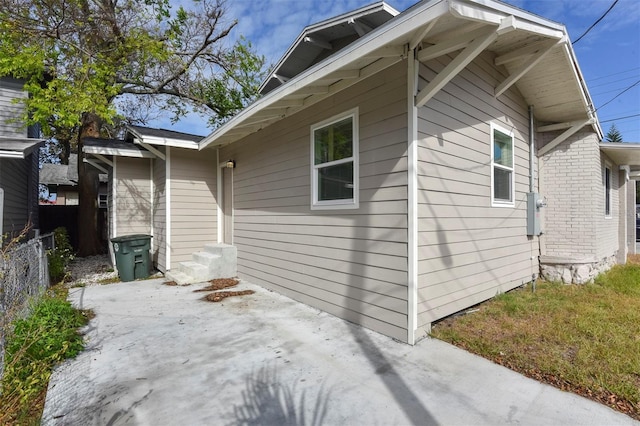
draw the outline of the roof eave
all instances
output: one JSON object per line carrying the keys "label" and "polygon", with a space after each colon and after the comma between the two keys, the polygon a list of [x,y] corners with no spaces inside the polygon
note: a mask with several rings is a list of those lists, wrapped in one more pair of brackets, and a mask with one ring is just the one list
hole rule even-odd
{"label": "roof eave", "polygon": [[83,148],[83,152],[89,154],[107,155],[128,157],[139,158],[155,158],[155,155],[147,151],[132,149],[114,148],[94,146],[86,146],[86,144]]}
{"label": "roof eave", "polygon": [[449,9],[446,0],[433,0],[420,5],[405,15],[400,15],[393,20],[382,26],[375,29],[366,35],[329,58],[316,64],[257,100],[202,140],[199,144],[199,149],[203,149],[215,142],[219,137],[223,136],[246,118],[274,104],[297,90],[310,85],[315,81],[341,69],[346,65],[385,46],[387,42],[401,36],[422,26],[426,23],[416,17],[432,8],[433,15],[432,19],[447,13]]}
{"label": "roof eave", "polygon": [[[296,109],[287,109],[281,115],[269,114],[269,110],[278,110],[279,102],[284,100],[289,96],[295,96],[295,92],[307,87],[311,88],[320,81],[339,71],[347,71],[350,64],[360,61],[396,40],[409,36],[445,13],[464,20],[481,22],[485,24],[500,25],[508,16],[517,16],[517,30],[535,34],[554,40],[568,40],[566,30],[564,26],[502,3],[489,0],[480,0],[472,2],[465,0],[433,0],[415,6],[364,36],[347,47],[321,62],[316,64],[259,99],[202,140],[199,145],[201,150],[210,145],[223,145],[235,142],[245,136],[306,107],[306,98],[301,102],[305,105]],[[594,111],[591,100],[571,46],[564,42],[562,47],[566,60],[565,67],[577,84],[582,107],[574,112],[588,119],[594,119],[592,125],[601,138],[602,132]]]}
{"label": "roof eave", "polygon": [[272,78],[289,58],[295,49],[303,42],[304,38],[315,32],[328,28],[347,19],[355,19],[374,12],[381,11],[385,11],[396,17],[400,12],[385,2],[380,1],[362,7],[353,11],[345,13],[341,15],[327,19],[318,23],[312,24],[305,27],[276,64],[269,75],[258,88],[259,94],[265,88]]}

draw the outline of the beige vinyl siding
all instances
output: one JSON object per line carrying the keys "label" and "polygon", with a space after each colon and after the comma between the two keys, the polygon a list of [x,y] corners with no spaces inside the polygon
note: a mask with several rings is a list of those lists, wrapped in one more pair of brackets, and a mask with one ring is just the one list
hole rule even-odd
{"label": "beige vinyl siding", "polygon": [[153,237],[152,257],[156,268],[162,272],[166,272],[166,216],[166,161],[157,158],[153,160],[153,201],[152,205]]}
{"label": "beige vinyl siding", "polygon": [[29,222],[29,187],[30,161],[19,159],[10,159],[2,158],[0,161],[0,186],[4,191],[3,224],[2,233],[14,236],[20,233]]}
{"label": "beige vinyl siding", "polygon": [[[241,277],[280,292],[302,302],[403,341],[407,341],[407,250],[406,63],[401,63],[367,79],[332,97],[221,150],[221,159],[235,159],[237,166],[234,170],[234,242],[238,250],[238,270]],[[359,108],[359,169],[360,197],[358,209],[338,210],[311,210],[310,145],[310,127],[315,124],[356,107]]]}
{"label": "beige vinyl siding", "polygon": [[16,80],[9,78],[0,78],[0,135],[7,137],[27,137],[27,127],[22,125],[21,118],[25,108],[23,102],[14,103],[13,99],[23,99],[27,97],[27,93],[22,88],[22,84]]}
{"label": "beige vinyl siding", "polygon": [[[491,54],[483,53],[448,84],[418,112],[418,328],[427,328],[431,322],[473,305],[531,280],[532,274],[538,271],[537,258],[539,254],[537,238],[526,237],[526,197],[529,181],[528,113],[526,104],[516,90],[511,89],[497,99],[493,95],[494,89],[505,76],[493,65]],[[514,136],[515,207],[491,207],[491,123],[512,132]],[[450,61],[446,58],[439,58],[420,66],[421,87],[436,76]]]}
{"label": "beige vinyl siding", "polygon": [[180,262],[191,260],[192,253],[203,249],[204,244],[217,242],[217,203],[216,199],[217,189],[216,177],[217,169],[217,160],[215,150],[198,151],[186,149],[172,148],[170,163],[170,198],[171,206],[170,210],[171,230],[170,246],[171,254],[170,259],[172,269]]}
{"label": "beige vinyl siding", "polygon": [[115,182],[116,188],[116,198],[115,202],[116,214],[116,236],[135,234],[151,234],[151,210],[150,163],[149,159],[123,157],[113,157],[116,164]]}

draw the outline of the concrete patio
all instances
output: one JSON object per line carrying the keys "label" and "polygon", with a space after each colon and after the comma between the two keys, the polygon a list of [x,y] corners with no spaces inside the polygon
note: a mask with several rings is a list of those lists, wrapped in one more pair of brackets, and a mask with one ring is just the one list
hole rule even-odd
{"label": "concrete patio", "polygon": [[526,378],[518,374],[438,340],[425,339],[413,348],[251,284],[241,283],[238,289],[255,289],[254,295],[226,299],[219,303],[202,302],[203,293],[192,292],[205,284],[171,288],[158,279],[72,289],[69,296],[78,307],[93,309],[96,315],[86,330],[87,350],[56,369],[50,382],[43,419],[43,425],[284,425],[303,424],[354,425],[517,424],[522,425],[593,424],[639,425],[634,420],[597,403]]}

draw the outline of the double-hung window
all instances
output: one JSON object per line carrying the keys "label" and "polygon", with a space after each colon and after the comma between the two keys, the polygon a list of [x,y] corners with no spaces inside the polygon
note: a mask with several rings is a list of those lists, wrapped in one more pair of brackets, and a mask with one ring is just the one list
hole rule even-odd
{"label": "double-hung window", "polygon": [[491,123],[491,184],[492,206],[514,206],[515,191],[514,154],[514,140],[513,133]]}
{"label": "double-hung window", "polygon": [[312,209],[341,209],[358,207],[358,110],[355,109],[331,118],[311,127],[311,143]]}

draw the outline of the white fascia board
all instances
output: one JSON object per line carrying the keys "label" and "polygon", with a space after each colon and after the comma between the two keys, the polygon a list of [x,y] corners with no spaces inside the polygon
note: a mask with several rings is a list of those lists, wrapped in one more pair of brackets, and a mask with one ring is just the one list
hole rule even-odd
{"label": "white fascia board", "polygon": [[147,151],[133,150],[113,148],[99,147],[91,147],[83,146],[83,152],[90,154],[94,154],[118,156],[126,157],[141,158],[156,158],[152,153]]}
{"label": "white fascia board", "polygon": [[199,144],[199,149],[204,149],[255,114],[302,88],[313,85],[319,80],[326,77],[333,72],[340,70],[361,58],[369,55],[376,50],[384,47],[390,42],[402,37],[408,37],[415,31],[434,19],[446,14],[449,10],[446,0],[434,0],[417,5],[414,9],[399,15],[333,55],[310,68],[293,78],[285,84],[275,89],[253,103],[205,138]]}
{"label": "white fascia board", "polygon": [[24,153],[21,151],[16,151],[0,150],[0,158],[7,158],[24,159],[25,157]]}
{"label": "white fascia board", "polygon": [[503,10],[505,8],[499,8],[500,4],[492,2],[478,2],[478,4],[463,3],[458,1],[452,0],[450,4],[451,13],[458,18],[492,24],[500,24],[506,16],[513,16],[513,29],[523,31],[553,39],[561,39],[565,33],[564,26],[558,28],[556,24],[551,21],[547,21],[520,9]]}
{"label": "white fascia board", "polygon": [[594,118],[594,122],[591,125],[598,135],[599,140],[604,139],[604,133],[599,122],[593,102],[588,90],[586,82],[583,77],[583,74],[578,64],[578,62],[573,49],[571,43],[565,43],[563,51],[571,65],[572,71],[579,85],[579,89],[581,93],[581,100],[587,112],[588,116]]}
{"label": "white fascia board", "polygon": [[135,138],[133,143],[164,146],[168,146],[180,148],[192,149],[197,150],[198,148],[198,143],[190,141],[178,139],[147,136],[140,138]]}
{"label": "white fascia board", "polygon": [[[504,14],[507,15],[513,15],[522,18],[526,18],[527,21],[557,30],[566,33],[565,26],[562,24],[531,13],[527,11],[502,2],[498,2],[491,0],[474,0],[474,3]],[[453,7],[460,11],[464,6],[474,8],[469,3],[457,0],[449,0]],[[493,23],[499,23],[498,19]],[[475,9],[479,9],[476,6]]]}

